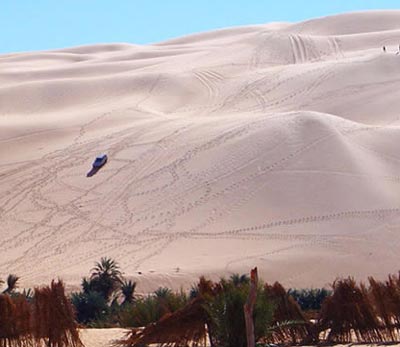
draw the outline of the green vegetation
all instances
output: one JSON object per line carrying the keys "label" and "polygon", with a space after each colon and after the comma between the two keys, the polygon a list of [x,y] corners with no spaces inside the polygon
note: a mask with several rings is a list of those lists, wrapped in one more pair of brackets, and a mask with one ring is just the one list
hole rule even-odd
{"label": "green vegetation", "polygon": [[134,298],[134,291],[136,287],[136,283],[131,281],[124,280],[117,262],[111,258],[103,257],[100,261],[95,263],[95,265],[92,269],[89,278],[83,278],[81,283],[82,291],[71,294],[71,301],[75,309],[78,322],[89,326],[104,327],[118,325],[118,316],[120,309],[118,302],[120,294],[124,297],[123,302],[123,306],[129,302],[133,302]]}
{"label": "green vegetation", "polygon": [[122,309],[119,315],[121,326],[142,327],[152,323],[156,322],[165,315],[176,311],[184,307],[188,302],[188,296],[183,292],[174,293],[168,288],[161,287],[153,293],[145,297],[136,299],[135,302],[129,305],[122,305]]}
{"label": "green vegetation", "polygon": [[121,293],[123,297],[123,300],[122,305],[132,305],[135,299],[134,294],[136,287],[136,282],[124,280],[121,285]]}
{"label": "green vegetation", "polygon": [[124,278],[117,262],[110,258],[104,257],[92,268],[89,278],[83,278],[81,283],[82,291],[71,294],[71,301],[75,309],[78,322],[93,327],[127,326],[136,327],[144,326],[157,321],[167,313],[171,313],[185,306],[189,300],[186,294],[182,292],[178,293],[174,293],[168,288],[161,287],[152,294],[145,297],[139,298],[135,297],[136,282]]}
{"label": "green vegetation", "polygon": [[110,309],[106,301],[101,294],[95,291],[86,291],[78,293],[73,293],[71,296],[71,302],[75,308],[76,314],[76,318],[79,323],[87,324],[88,325],[93,322],[104,322],[108,321],[108,316],[110,312]]}
{"label": "green vegetation", "polygon": [[[214,346],[229,347],[246,347],[247,345],[245,320],[244,315],[244,305],[248,297],[250,286],[250,279],[246,276],[233,275],[229,280],[220,280],[220,290],[214,297],[209,296],[205,304],[205,308],[210,318],[209,330],[211,331],[210,337]],[[257,341],[267,335],[269,327],[272,325],[273,319],[274,306],[273,302],[269,301],[262,286],[259,286],[257,290],[257,298],[253,317],[255,329],[255,340]]]}
{"label": "green vegetation", "polygon": [[91,271],[90,279],[88,280],[84,279],[85,283],[85,287],[90,291],[99,293],[106,301],[109,301],[111,297],[120,287],[122,283],[122,274],[116,261],[110,258],[104,257],[99,261],[101,262],[96,262],[95,267]]}
{"label": "green vegetation", "polygon": [[325,298],[331,295],[333,292],[324,288],[319,289],[289,289],[288,294],[294,298],[297,302],[303,311],[308,311],[312,310],[315,311],[319,311]]}

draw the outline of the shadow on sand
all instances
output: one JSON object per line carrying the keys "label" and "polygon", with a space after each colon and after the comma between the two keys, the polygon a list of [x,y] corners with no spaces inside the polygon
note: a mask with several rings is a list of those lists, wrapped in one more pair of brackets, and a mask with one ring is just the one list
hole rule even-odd
{"label": "shadow on sand", "polygon": [[94,167],[87,173],[86,177],[91,177],[97,173],[100,169],[100,167]]}

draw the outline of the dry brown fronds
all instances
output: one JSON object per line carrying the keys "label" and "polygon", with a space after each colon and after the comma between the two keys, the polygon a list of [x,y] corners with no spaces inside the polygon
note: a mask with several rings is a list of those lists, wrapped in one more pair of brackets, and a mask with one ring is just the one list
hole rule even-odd
{"label": "dry brown fronds", "polygon": [[62,281],[52,281],[51,286],[40,288],[35,288],[33,308],[33,322],[32,326],[33,334],[38,344],[44,344],[48,347],[79,347],[83,346],[79,336],[78,327],[74,319],[74,314],[72,306],[65,294],[64,285]]}
{"label": "dry brown fronds", "polygon": [[28,302],[22,297],[15,297],[13,298],[8,295],[0,295],[0,347],[20,347],[31,346],[33,342],[30,335],[30,308]]}
{"label": "dry brown fronds", "polygon": [[214,297],[223,291],[223,287],[221,283],[222,282],[214,282],[211,280],[206,279],[204,276],[201,276],[197,285],[198,291],[198,296],[204,298],[209,298]]}
{"label": "dry brown fronds", "polygon": [[293,322],[294,324],[283,325],[282,328],[275,329],[272,334],[271,342],[276,343],[289,343],[293,344],[302,343],[310,343],[315,342],[314,331],[311,323],[306,318],[297,302],[289,295],[285,289],[279,282],[276,282],[272,285],[265,284],[264,289],[267,296],[275,305],[273,325],[278,325],[285,322]]}
{"label": "dry brown fronds", "polygon": [[318,323],[319,330],[325,332],[325,336],[328,342],[336,342],[340,343],[353,342],[382,342],[388,340],[383,327],[376,315],[373,304],[364,285],[357,285],[354,279],[350,278],[337,280],[333,284],[333,293],[331,297],[326,298],[322,306],[320,317]]}
{"label": "dry brown fronds", "polygon": [[389,308],[391,316],[392,316],[393,322],[397,328],[398,330],[400,327],[400,272],[397,277],[394,275],[390,275],[389,274],[388,279],[385,283],[387,288],[387,292],[386,292],[389,299]]}
{"label": "dry brown fronds", "polygon": [[157,322],[149,325],[142,329],[132,329],[127,338],[118,342],[117,345],[122,345],[127,347],[144,346],[152,344],[157,344],[161,346],[184,347],[189,346],[206,346],[206,333],[205,322],[207,318],[206,313],[203,307],[203,301],[200,297],[193,300],[183,308],[173,313],[166,314]]}
{"label": "dry brown fronds", "polygon": [[390,296],[390,292],[389,288],[384,282],[376,281],[373,277],[369,277],[369,285],[370,283],[369,292],[370,298],[375,310],[377,316],[383,324],[385,328],[385,333],[389,336],[391,340],[395,340],[395,329],[393,323],[395,316],[393,310],[392,297]]}
{"label": "dry brown fronds", "polygon": [[373,277],[369,277],[370,286],[369,291],[377,315],[384,325],[386,334],[390,337],[391,341],[398,341],[399,337],[400,317],[400,276],[389,275],[388,280],[384,282],[376,281]]}

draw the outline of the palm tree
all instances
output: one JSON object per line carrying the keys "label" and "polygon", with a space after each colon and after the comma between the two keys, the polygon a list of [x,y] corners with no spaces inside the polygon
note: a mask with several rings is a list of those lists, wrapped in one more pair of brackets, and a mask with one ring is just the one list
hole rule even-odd
{"label": "palm tree", "polygon": [[172,290],[166,287],[159,287],[158,289],[154,291],[155,296],[159,299],[166,299],[172,294]]}
{"label": "palm tree", "polygon": [[95,263],[95,267],[91,270],[90,283],[89,282],[90,289],[98,292],[108,301],[113,293],[119,288],[122,282],[122,274],[116,261],[110,258],[102,257],[100,261]]}
{"label": "palm tree", "polygon": [[130,280],[129,281],[125,280],[121,285],[121,292],[124,298],[122,305],[130,304],[134,302],[135,298],[134,299],[134,294],[136,286],[137,283]]}
{"label": "palm tree", "polygon": [[95,263],[95,267],[91,269],[91,278],[104,276],[108,276],[114,278],[120,279],[122,275],[121,271],[119,270],[119,266],[117,262],[114,260],[110,258],[104,257],[102,257],[100,261]]}
{"label": "palm tree", "polygon": [[82,280],[81,285],[82,288],[84,293],[87,294],[90,292],[91,288],[91,284],[90,280],[88,280],[85,276]]}
{"label": "palm tree", "polygon": [[7,283],[7,287],[3,292],[3,294],[9,294],[13,293],[18,286],[17,287],[17,283],[20,278],[19,276],[13,274],[9,274],[6,281]]}

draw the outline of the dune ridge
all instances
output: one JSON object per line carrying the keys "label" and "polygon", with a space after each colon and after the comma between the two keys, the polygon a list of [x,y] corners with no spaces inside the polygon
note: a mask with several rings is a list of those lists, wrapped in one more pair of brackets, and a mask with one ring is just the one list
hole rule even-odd
{"label": "dune ridge", "polygon": [[[187,36],[151,45],[103,44],[50,51],[0,55],[0,273],[19,273],[25,286],[41,283],[60,276],[72,285],[77,285],[96,260],[105,255],[116,258],[126,275],[139,280],[139,290],[147,291],[164,284],[175,288],[190,285],[200,273],[216,277],[234,272],[246,272],[256,264],[264,280],[279,280],[286,286],[324,286],[337,276],[351,275],[364,280],[369,274],[379,278],[399,270],[398,251],[400,244],[400,155],[397,147],[400,142],[400,54],[400,10],[352,13],[315,19],[301,23],[276,23],[227,29]],[[94,157],[102,151],[108,153],[109,161],[94,177],[86,178]]]}

